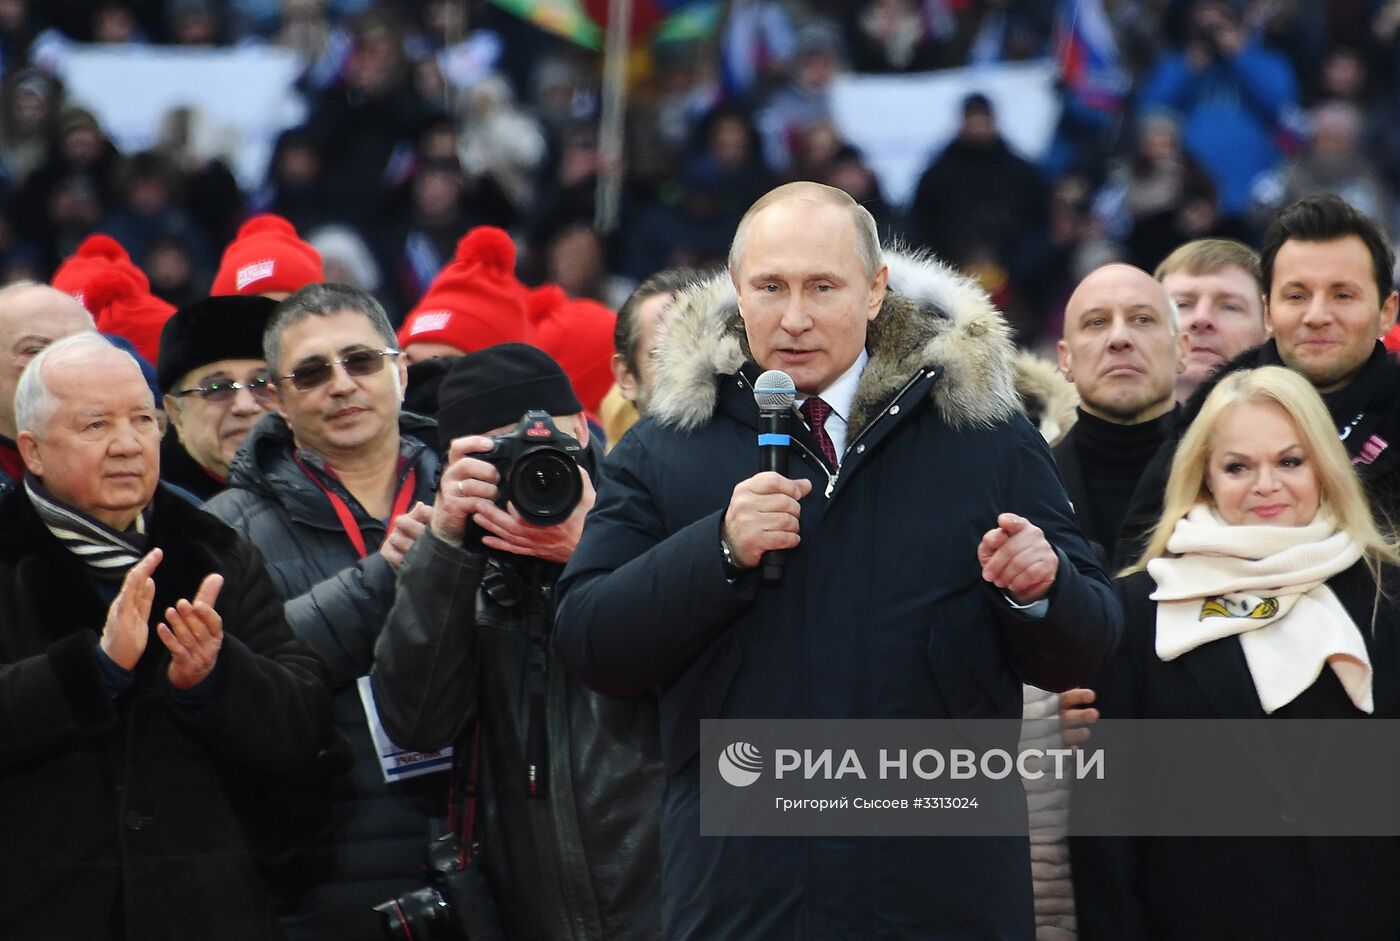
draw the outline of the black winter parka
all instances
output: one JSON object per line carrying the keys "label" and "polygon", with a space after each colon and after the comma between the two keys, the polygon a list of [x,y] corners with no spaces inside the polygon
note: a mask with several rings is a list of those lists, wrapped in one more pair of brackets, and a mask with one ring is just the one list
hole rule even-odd
{"label": "black winter parka", "polygon": [[[657,731],[656,698],[650,693],[623,701],[607,699],[583,687],[550,650],[556,581],[561,566],[516,556],[489,554],[450,545],[429,533],[410,550],[401,569],[396,600],[378,644],[373,682],[387,730],[406,747],[432,750],[455,741],[459,749],[471,750],[476,719],[480,719],[480,762],[477,837],[481,845],[479,861],[490,883],[507,937],[578,941],[652,941],[660,936],[659,815],[664,782]],[[529,796],[527,765],[535,706],[531,699],[532,672],[543,672],[539,705],[547,756],[541,796]]]}
{"label": "black winter parka", "polygon": [[[422,884],[421,862],[428,843],[440,830],[446,806],[447,776],[439,773],[386,785],[375,754],[356,681],[371,670],[375,643],[394,598],[395,572],[376,550],[386,535],[384,521],[370,517],[350,495],[347,500],[370,554],[360,559],[326,496],[295,461],[292,433],[280,415],[268,414],[253,428],[231,467],[227,489],[209,501],[206,509],[244,534],[262,550],[293,630],[325,660],[329,673],[336,727],[353,746],[354,765],[333,787],[334,825],[325,838],[302,854],[291,872],[297,882],[284,887],[298,901],[284,916],[283,932],[290,941],[378,941],[382,930],[369,907]],[[402,412],[399,425],[411,466],[417,469],[415,499],[431,504],[438,476],[437,429],[432,420]]]}
{"label": "black winter parka", "polygon": [[[827,474],[810,443],[793,449],[791,475],[814,482],[801,510],[801,545],[788,553],[782,586],[765,589],[753,572],[729,583],[720,552],[721,521],[734,486],[758,471],[753,372],[727,275],[680,297],[668,316],[652,412],[613,450],[600,497],[562,582],[555,645],[585,684],[616,697],[659,688],[662,746],[669,778],[662,816],[663,922],[667,939],[1028,938],[1034,933],[1027,838],[773,838],[699,837],[699,721],[712,718],[1019,718],[1023,681],[1056,690],[1087,681],[1113,648],[1121,628],[1121,610],[1075,522],[1045,442],[1018,409],[1009,329],[979,288],[936,263],[890,254],[892,288],[867,333],[867,363],[852,408],[839,475]],[[976,546],[1003,511],[1022,515],[1044,530],[1060,560],[1046,616],[1037,620],[1017,611],[981,578]]]}
{"label": "black winter parka", "polygon": [[[272,894],[255,862],[284,835],[259,829],[278,814],[271,800],[311,774],[330,733],[330,704],[322,664],[289,628],[259,552],[230,528],[161,488],[155,495],[149,543],[163,549],[150,621],[153,627],[132,688],[112,699],[104,689],[94,651],[108,611],[79,561],[43,526],[23,489],[9,492],[0,509],[0,689],[0,935],[13,938],[239,941],[277,938]],[[216,605],[225,634],[205,702],[197,706],[177,702],[165,674],[171,658],[153,628],[177,598],[193,598],[202,579],[213,571],[225,578]]]}

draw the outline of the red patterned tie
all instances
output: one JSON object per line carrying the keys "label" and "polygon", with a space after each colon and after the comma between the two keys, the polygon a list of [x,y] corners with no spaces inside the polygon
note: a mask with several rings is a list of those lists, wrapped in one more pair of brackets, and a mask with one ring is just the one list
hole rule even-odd
{"label": "red patterned tie", "polygon": [[818,396],[809,396],[801,405],[799,409],[810,428],[816,437],[823,455],[830,469],[838,469],[839,463],[834,445],[824,426],[826,420],[832,411],[831,406]]}

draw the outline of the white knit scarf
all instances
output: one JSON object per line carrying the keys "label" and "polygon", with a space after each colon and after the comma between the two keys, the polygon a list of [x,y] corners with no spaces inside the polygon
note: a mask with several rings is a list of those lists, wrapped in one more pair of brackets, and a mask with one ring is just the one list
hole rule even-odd
{"label": "white knit scarf", "polygon": [[1314,683],[1325,665],[1330,665],[1358,710],[1373,712],[1371,663],[1359,629],[1325,582],[1361,559],[1361,547],[1323,510],[1306,526],[1233,526],[1225,523],[1210,506],[1198,505],[1176,524],[1166,548],[1175,556],[1152,559],[1146,568],[1158,586],[1150,597],[1158,602],[1156,653],[1167,662],[1201,645],[1237,634],[1262,705],[1267,714],[1289,703]]}

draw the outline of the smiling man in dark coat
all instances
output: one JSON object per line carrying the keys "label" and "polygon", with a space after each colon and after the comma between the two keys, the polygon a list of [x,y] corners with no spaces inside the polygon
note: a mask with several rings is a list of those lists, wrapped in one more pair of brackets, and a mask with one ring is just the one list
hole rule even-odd
{"label": "smiling man in dark coat", "polygon": [[0,934],[14,938],[244,940],[277,938],[271,893],[256,864],[282,836],[265,828],[276,811],[270,796],[309,776],[330,730],[330,702],[320,662],[292,633],[258,551],[233,530],[157,486],[162,419],[134,358],[86,332],[52,345],[29,364],[16,392],[17,443],[28,470],[0,506],[0,751]]}
{"label": "smiling man in dark coat", "polygon": [[[1045,443],[1017,407],[1009,329],[979,288],[934,261],[881,253],[871,216],[839,189],[801,182],[773,190],[750,209],[735,234],[728,274],[680,296],[664,327],[651,412],[615,449],[593,513],[563,580],[555,645],[586,685],[617,697],[660,688],[662,746],[669,774],[662,821],[663,918],[669,939],[912,938],[1029,939],[1034,931],[1026,837],[781,839],[698,836],[699,721],[708,718],[1016,718],[1021,714],[1022,681],[1061,690],[1093,674],[1117,641],[1122,613],[1078,530]],[[791,478],[754,471],[759,417],[751,385],[764,367],[789,372],[813,427],[795,428]],[[787,550],[785,579],[765,586],[756,569],[765,551]]]}
{"label": "smiling man in dark coat", "polygon": [[387,782],[382,773],[357,680],[372,668],[374,645],[394,598],[397,573],[403,555],[425,528],[439,464],[434,422],[402,411],[404,376],[393,330],[381,305],[368,293],[340,284],[312,284],[281,301],[264,333],[265,357],[277,388],[276,412],[265,415],[249,434],[231,466],[226,489],[208,502],[205,509],[254,541],[263,552],[294,632],[322,657],[327,667],[336,726],[354,750],[349,776],[334,782],[332,826],[293,861],[281,923],[283,941],[377,941],[382,932],[372,906],[421,884],[420,861],[427,843],[439,834],[446,811],[447,783],[440,774]]}

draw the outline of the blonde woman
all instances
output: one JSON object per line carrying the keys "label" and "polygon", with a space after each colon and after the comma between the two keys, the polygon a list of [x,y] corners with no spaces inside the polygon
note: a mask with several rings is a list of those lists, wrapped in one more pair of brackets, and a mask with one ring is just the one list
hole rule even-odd
{"label": "blonde woman", "polygon": [[[1356,718],[1400,716],[1400,662],[1395,641],[1400,611],[1378,587],[1400,559],[1394,542],[1378,528],[1322,400],[1304,377],[1278,366],[1231,373],[1216,386],[1181,441],[1171,468],[1164,510],[1142,557],[1125,570],[1118,583],[1127,618],[1123,643],[1097,686],[1097,707],[1102,718]],[[1363,941],[1400,938],[1400,840],[1393,838],[1193,838],[1075,839],[1072,858],[1081,941],[1294,939]],[[1282,800],[1265,773],[1254,783],[1260,801]]]}

